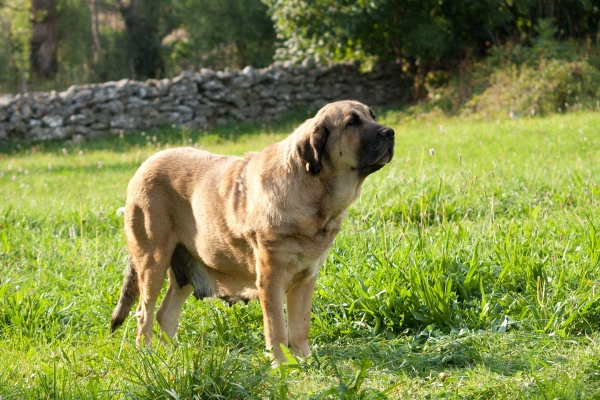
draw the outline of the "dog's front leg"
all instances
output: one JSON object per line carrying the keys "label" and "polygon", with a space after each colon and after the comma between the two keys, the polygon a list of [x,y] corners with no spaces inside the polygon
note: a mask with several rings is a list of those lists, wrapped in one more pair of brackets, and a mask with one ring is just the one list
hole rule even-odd
{"label": "dog's front leg", "polygon": [[259,268],[257,280],[257,285],[259,297],[263,314],[265,340],[267,350],[272,350],[275,361],[279,363],[286,360],[279,344],[288,345],[284,311],[284,303],[285,291],[282,278],[271,262],[265,261],[259,261]]}
{"label": "dog's front leg", "polygon": [[288,332],[289,344],[296,355],[308,357],[311,353],[308,345],[308,338],[311,312],[312,296],[317,278],[316,274],[313,278],[291,289],[287,294],[286,298],[287,302],[288,320]]}

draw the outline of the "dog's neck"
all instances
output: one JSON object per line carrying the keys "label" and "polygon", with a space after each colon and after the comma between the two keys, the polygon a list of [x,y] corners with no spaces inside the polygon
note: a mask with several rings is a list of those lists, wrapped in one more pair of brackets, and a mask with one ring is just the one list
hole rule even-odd
{"label": "dog's neck", "polygon": [[280,184],[286,188],[282,192],[300,198],[301,202],[284,202],[283,206],[298,204],[305,209],[311,209],[313,213],[305,216],[310,219],[319,219],[318,224],[324,229],[340,216],[344,217],[349,206],[359,197],[364,177],[359,177],[358,174],[336,171],[328,163],[324,163],[321,172],[315,175],[311,173],[297,153],[288,147],[287,151],[282,153],[284,157],[281,161],[287,167],[291,177],[300,177],[300,179],[285,179]]}
{"label": "dog's neck", "polygon": [[325,189],[324,193],[319,203],[319,214],[323,220],[323,224],[325,229],[331,220],[335,220],[340,216],[344,218],[350,205],[357,200],[361,193],[362,184],[364,179],[352,174],[344,173],[335,173],[332,171],[328,171],[326,166],[322,173],[313,178],[323,180]]}
{"label": "dog's neck", "polygon": [[272,227],[281,226],[311,227],[317,230],[339,229],[339,224],[345,216],[347,208],[359,197],[364,179],[354,174],[335,172],[332,166],[324,164],[321,172],[315,175],[308,171],[305,164],[298,155],[293,146],[293,141],[284,141],[273,144],[255,155],[256,160],[250,160],[250,164],[255,161],[264,166],[264,177],[270,177],[259,181],[249,182],[249,186],[260,185],[260,190],[254,193],[262,193],[262,195],[251,197],[258,201],[250,207],[253,211],[268,217]]}

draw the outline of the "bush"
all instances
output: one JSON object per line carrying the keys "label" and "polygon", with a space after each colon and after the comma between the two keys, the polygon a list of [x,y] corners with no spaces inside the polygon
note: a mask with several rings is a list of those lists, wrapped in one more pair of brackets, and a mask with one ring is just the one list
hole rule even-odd
{"label": "bush", "polygon": [[586,61],[576,61],[568,62],[560,60],[550,60],[542,59],[537,67],[524,66],[520,68],[514,66],[509,69],[495,71],[490,77],[490,85],[482,94],[476,95],[465,104],[464,112],[469,113],[477,112],[485,116],[496,116],[501,113],[507,115],[511,111],[517,114],[545,114],[555,112],[562,112],[574,109],[588,109],[595,108],[600,91],[600,71],[592,66]]}
{"label": "bush", "polygon": [[519,43],[509,42],[500,47],[491,47],[489,57],[474,63],[468,57],[454,72],[442,71],[429,72],[422,80],[422,87],[426,95],[423,104],[419,106],[427,111],[440,110],[448,114],[472,114],[477,113],[485,117],[495,117],[519,114],[544,114],[579,109],[596,109],[600,89],[599,50],[586,43],[553,40],[554,32],[550,24],[543,21],[536,27],[537,37],[529,43]]}

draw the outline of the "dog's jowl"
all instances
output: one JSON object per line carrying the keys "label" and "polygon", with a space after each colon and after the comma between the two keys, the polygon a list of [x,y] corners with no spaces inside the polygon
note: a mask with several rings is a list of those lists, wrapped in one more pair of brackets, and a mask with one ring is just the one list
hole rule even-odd
{"label": "dog's jowl", "polygon": [[[180,148],[161,151],[144,162],[129,183],[124,216],[129,261],[120,298],[113,314],[111,327],[113,331],[122,324],[134,302],[139,298],[136,314],[138,342],[149,344],[151,340],[155,305],[164,280],[168,275],[169,287],[156,316],[161,329],[171,338],[175,335],[182,306],[191,293],[197,298],[218,297],[231,303],[259,299],[263,313],[266,347],[272,350],[276,360],[284,360],[279,344],[289,346],[297,354],[307,356],[309,352],[308,337],[312,294],[319,269],[325,259],[350,205],[359,196],[363,180],[392,160],[394,148],[394,130],[376,122],[372,110],[358,101],[342,101],[326,105],[312,118],[306,121],[284,140],[257,152],[240,157],[223,156],[192,148]],[[287,327],[284,314],[284,300],[287,305]]]}

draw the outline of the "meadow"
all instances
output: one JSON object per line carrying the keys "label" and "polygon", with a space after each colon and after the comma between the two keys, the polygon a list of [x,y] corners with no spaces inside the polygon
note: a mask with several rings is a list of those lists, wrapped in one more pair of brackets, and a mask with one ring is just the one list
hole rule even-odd
{"label": "meadow", "polygon": [[367,179],[360,199],[354,204],[320,274],[314,296],[309,339],[313,353],[308,359],[294,359],[274,370],[263,352],[262,321],[259,303],[228,305],[218,300],[188,300],[184,308],[176,346],[135,347],[135,318],[131,317],[112,337],[109,333],[109,317],[118,299],[126,257],[122,220],[114,212],[124,204],[126,183],[143,160],[160,149],[189,144],[223,154],[238,154],[259,149],[288,135],[308,114],[303,111],[275,124],[230,125],[203,132],[170,129],[106,138],[83,144],[50,143],[4,148],[0,158],[0,399],[66,399],[129,398],[133,399],[250,398],[364,398],[573,399],[600,398],[600,115],[594,112],[488,121],[459,118],[417,118],[395,109],[379,110],[380,120],[396,129],[395,157],[391,164]]}

